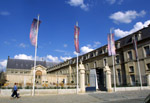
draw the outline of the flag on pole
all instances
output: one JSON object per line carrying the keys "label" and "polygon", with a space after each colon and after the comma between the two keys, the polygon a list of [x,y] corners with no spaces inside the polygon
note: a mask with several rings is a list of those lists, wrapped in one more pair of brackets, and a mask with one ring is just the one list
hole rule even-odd
{"label": "flag on pole", "polygon": [[[40,24],[41,23],[41,21],[38,22],[38,20],[37,19],[33,19],[32,24],[31,24],[31,29],[30,29],[30,41],[33,46],[36,46],[36,41],[37,41],[37,33],[38,33],[38,28],[37,27],[39,27]],[[38,24],[37,24],[38,23]],[[38,26],[37,26],[38,25]]]}
{"label": "flag on pole", "polygon": [[116,48],[115,47],[114,34],[108,34],[108,52],[109,56],[116,55],[116,51],[115,50]]}
{"label": "flag on pole", "polygon": [[80,53],[79,46],[79,34],[80,28],[77,26],[75,26],[74,29],[74,39],[75,49],[77,53]]}
{"label": "flag on pole", "polygon": [[137,41],[135,39],[134,37],[133,42],[135,52],[136,60],[138,58],[138,54],[137,47]]}

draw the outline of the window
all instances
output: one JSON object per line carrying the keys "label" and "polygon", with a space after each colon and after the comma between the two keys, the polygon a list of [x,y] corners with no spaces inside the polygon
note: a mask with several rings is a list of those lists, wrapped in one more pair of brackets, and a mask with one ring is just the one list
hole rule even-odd
{"label": "window", "polygon": [[121,83],[121,73],[120,69],[117,69],[118,79],[118,85],[122,84]]}
{"label": "window", "polygon": [[132,42],[132,38],[129,38],[127,42],[127,43],[131,43]]}
{"label": "window", "polygon": [[115,60],[116,58],[116,63],[117,65],[120,61],[119,58],[119,54],[118,56],[117,54]]}
{"label": "window", "polygon": [[118,40],[117,47],[118,48],[120,48],[120,42]]}
{"label": "window", "polygon": [[90,53],[90,57],[93,57],[93,53]]}
{"label": "window", "polygon": [[99,54],[102,54],[102,50],[103,49],[99,50]]}
{"label": "window", "polygon": [[29,72],[26,71],[23,73],[27,74]]}
{"label": "window", "polygon": [[98,50],[96,50],[96,56],[98,56]]}
{"label": "window", "polygon": [[147,66],[147,70],[149,70],[150,72],[150,63],[148,63]]}
{"label": "window", "polygon": [[39,74],[38,78],[40,79],[41,77]]}
{"label": "window", "polygon": [[97,64],[98,63],[94,62],[94,68],[97,68]]}
{"label": "window", "polygon": [[103,60],[103,65],[106,66],[107,64],[107,59],[105,57]]}
{"label": "window", "polygon": [[146,46],[144,47],[145,57],[150,56],[150,50],[149,46]]}
{"label": "window", "polygon": [[86,64],[86,70],[89,70],[89,66],[90,65]]}
{"label": "window", "polygon": [[129,67],[129,72],[132,73],[134,73],[134,67],[132,66]]}
{"label": "window", "polygon": [[132,51],[128,51],[127,55],[128,53],[128,60],[132,60]]}
{"label": "window", "polygon": [[135,85],[135,76],[134,75],[130,75],[131,83],[132,86]]}

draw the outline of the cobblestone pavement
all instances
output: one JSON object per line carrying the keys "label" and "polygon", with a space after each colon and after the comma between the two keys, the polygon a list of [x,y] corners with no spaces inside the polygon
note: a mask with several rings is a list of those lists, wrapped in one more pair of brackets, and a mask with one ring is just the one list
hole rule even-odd
{"label": "cobblestone pavement", "polygon": [[[121,92],[110,93],[102,92],[89,93],[81,94],[76,95],[78,94],[62,95],[51,95],[35,96],[24,96],[18,99],[12,99],[9,97],[0,97],[0,103],[110,103],[111,100],[112,102],[113,103],[121,103],[116,101],[122,101],[126,100],[130,101],[130,99],[138,99],[142,101],[149,93],[150,95],[150,90],[143,90],[141,91],[137,91]],[[123,103],[125,103],[124,101]],[[137,103],[136,101],[135,103]]]}

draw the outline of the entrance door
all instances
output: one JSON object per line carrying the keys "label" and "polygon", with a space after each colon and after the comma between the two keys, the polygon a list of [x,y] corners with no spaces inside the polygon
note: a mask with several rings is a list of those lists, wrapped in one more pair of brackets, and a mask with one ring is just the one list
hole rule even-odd
{"label": "entrance door", "polygon": [[36,74],[35,81],[38,86],[39,85],[41,84],[42,73],[39,69],[37,72],[36,70]]}
{"label": "entrance door", "polygon": [[103,81],[105,81],[104,76],[105,78],[104,74],[103,69],[96,69],[97,76],[98,86],[99,90],[103,91],[107,91],[106,90],[105,82]]}

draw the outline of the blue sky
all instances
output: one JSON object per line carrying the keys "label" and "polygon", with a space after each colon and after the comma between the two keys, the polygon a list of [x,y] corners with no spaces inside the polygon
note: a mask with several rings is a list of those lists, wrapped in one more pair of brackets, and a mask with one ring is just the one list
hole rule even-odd
{"label": "blue sky", "polygon": [[130,34],[146,26],[150,23],[150,10],[149,6],[150,2],[149,0],[143,0],[145,1],[139,0],[0,0],[0,37],[1,35],[0,42],[0,70],[4,69],[6,66],[8,55],[10,58],[23,59],[34,59],[34,48],[31,44],[29,38],[30,29],[33,18],[37,18],[37,15],[40,14],[40,19],[42,22],[39,29],[38,44],[38,50],[37,52],[38,60],[43,60],[55,62],[61,62],[72,57],[76,56],[74,52],[75,50],[74,43],[73,38],[74,40],[74,26],[78,20],[80,30],[79,41],[80,45],[81,55],[95,49],[107,44],[107,35],[112,27],[115,34],[115,40]]}

